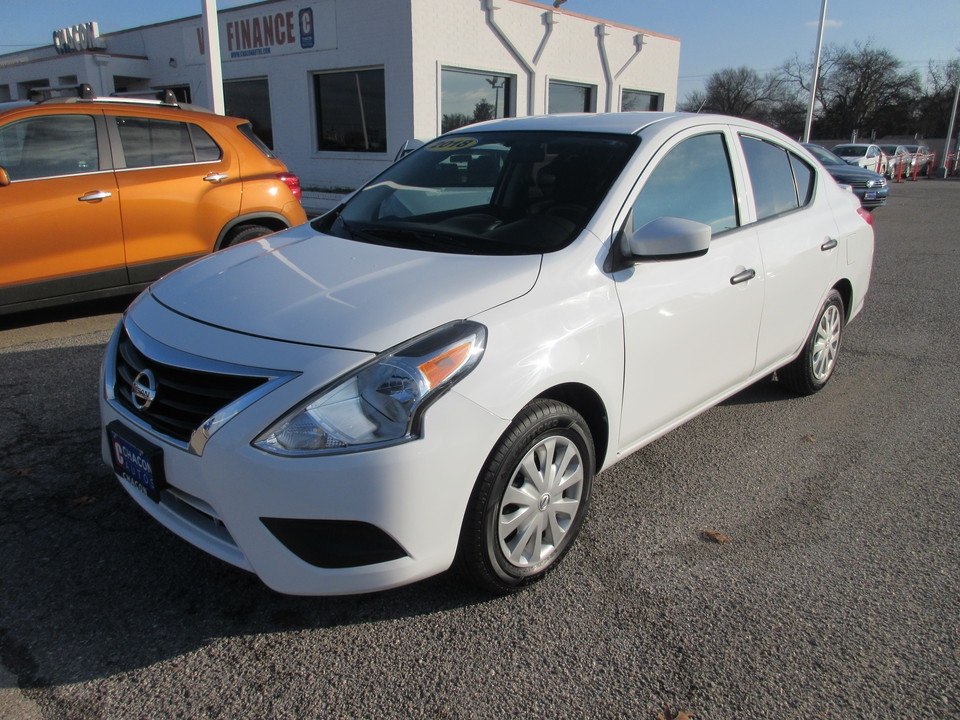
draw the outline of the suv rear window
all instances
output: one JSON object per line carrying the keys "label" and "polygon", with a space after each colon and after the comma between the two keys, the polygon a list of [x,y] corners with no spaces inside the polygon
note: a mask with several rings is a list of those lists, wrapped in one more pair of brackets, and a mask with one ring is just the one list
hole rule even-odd
{"label": "suv rear window", "polygon": [[277,156],[272,151],[255,133],[251,123],[245,123],[237,126],[237,129],[260,150],[270,159],[276,159]]}

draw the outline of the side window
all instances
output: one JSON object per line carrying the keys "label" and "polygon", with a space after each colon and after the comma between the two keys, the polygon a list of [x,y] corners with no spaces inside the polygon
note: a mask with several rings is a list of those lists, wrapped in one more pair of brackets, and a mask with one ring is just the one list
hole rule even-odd
{"label": "side window", "polygon": [[221,151],[211,137],[198,126],[187,123],[152,118],[130,117],[117,117],[116,121],[119,132],[126,168],[134,168],[182,164],[220,159]]}
{"label": "side window", "polygon": [[13,181],[99,171],[99,159],[95,121],[91,115],[44,115],[15,122],[0,128],[0,163]]}
{"label": "side window", "polygon": [[196,160],[202,162],[216,161],[222,158],[222,152],[220,148],[205,130],[199,126],[192,123],[188,125],[193,143]]}
{"label": "side window", "polygon": [[804,161],[790,152],[789,156],[796,183],[798,198],[801,206],[805,206],[811,201],[813,193],[815,173],[814,169]]}
{"label": "side window", "polygon": [[752,137],[742,136],[741,141],[752,183],[754,196],[756,202],[758,221],[767,218],[796,209],[807,202],[812,188],[812,171],[808,166],[805,171],[807,175],[805,179],[801,176],[794,178],[795,167],[802,162],[783,148],[772,143]]}
{"label": "side window", "polygon": [[654,169],[633,206],[628,228],[631,233],[658,217],[677,217],[705,223],[716,233],[738,226],[734,186],[728,153],[722,133],[713,133],[687,139],[672,149]]}

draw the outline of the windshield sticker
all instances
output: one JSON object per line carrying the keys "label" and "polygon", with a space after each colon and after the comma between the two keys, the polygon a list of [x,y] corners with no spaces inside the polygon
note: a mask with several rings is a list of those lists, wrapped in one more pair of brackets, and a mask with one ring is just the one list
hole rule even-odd
{"label": "windshield sticker", "polygon": [[441,152],[463,150],[474,146],[478,144],[479,140],[471,137],[456,137],[454,138],[443,138],[426,145],[425,149],[429,151]]}

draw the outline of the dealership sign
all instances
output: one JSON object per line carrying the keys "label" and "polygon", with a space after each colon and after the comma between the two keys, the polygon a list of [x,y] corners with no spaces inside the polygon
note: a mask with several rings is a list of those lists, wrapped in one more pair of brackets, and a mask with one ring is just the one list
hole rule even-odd
{"label": "dealership sign", "polygon": [[[223,62],[259,57],[282,55],[316,49],[336,49],[336,25],[335,6],[333,2],[323,2],[304,6],[270,7],[270,12],[264,12],[263,6],[259,6],[259,12],[232,11],[220,14],[219,23],[221,57]],[[206,53],[205,29],[197,26],[192,32],[196,34],[193,43],[188,43],[188,47],[194,47],[196,51],[190,53],[190,60],[196,62],[202,60]]]}
{"label": "dealership sign", "polygon": [[53,31],[53,44],[58,54],[101,49],[105,48],[104,42],[100,35],[97,22],[88,22],[63,29]]}

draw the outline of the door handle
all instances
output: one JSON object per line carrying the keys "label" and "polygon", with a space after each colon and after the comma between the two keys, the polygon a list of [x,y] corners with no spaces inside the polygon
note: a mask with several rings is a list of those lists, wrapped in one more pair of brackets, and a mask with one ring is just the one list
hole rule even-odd
{"label": "door handle", "polygon": [[821,246],[821,251],[828,251],[837,247],[838,245],[838,240],[833,238],[828,238]]}
{"label": "door handle", "polygon": [[112,196],[112,193],[104,191],[91,191],[77,198],[79,201],[88,202],[103,200]]}
{"label": "door handle", "polygon": [[202,180],[213,183],[218,183],[227,178],[229,175],[222,173],[211,173],[206,176]]}
{"label": "door handle", "polygon": [[754,279],[756,276],[756,271],[752,269],[746,269],[730,278],[731,285],[739,284]]}

